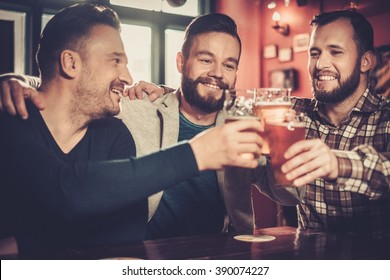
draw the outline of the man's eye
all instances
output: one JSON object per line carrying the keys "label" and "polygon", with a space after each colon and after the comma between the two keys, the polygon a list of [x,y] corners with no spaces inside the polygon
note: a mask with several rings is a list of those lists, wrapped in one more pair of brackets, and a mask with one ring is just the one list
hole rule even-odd
{"label": "man's eye", "polygon": [[338,55],[342,54],[342,51],[337,51],[335,50],[330,52],[332,53],[330,54],[334,55]]}
{"label": "man's eye", "polygon": [[121,60],[118,58],[114,58],[111,60],[115,63],[113,64],[120,64]]}
{"label": "man's eye", "polygon": [[235,70],[236,68],[237,67],[233,64],[225,64],[225,67],[229,70]]}
{"label": "man's eye", "polygon": [[211,63],[213,61],[209,59],[201,59],[201,62],[207,63]]}
{"label": "man's eye", "polygon": [[312,52],[311,54],[310,52],[310,57],[313,58],[315,58],[319,56],[319,53],[315,52],[317,53]]}

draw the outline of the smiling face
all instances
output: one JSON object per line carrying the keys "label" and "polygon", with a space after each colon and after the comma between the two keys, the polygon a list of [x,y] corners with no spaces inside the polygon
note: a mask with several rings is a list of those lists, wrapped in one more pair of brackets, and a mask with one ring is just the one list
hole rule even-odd
{"label": "smiling face", "polygon": [[358,53],[356,43],[353,39],[353,27],[348,19],[339,19],[335,21],[320,27],[318,26],[313,30],[310,41],[310,53],[308,67],[313,89],[314,96],[317,100],[330,103],[337,103],[342,101],[356,92],[361,82],[361,58]]}
{"label": "smiling face", "polygon": [[125,85],[134,83],[127,67],[127,58],[124,50],[123,43],[118,30],[106,25],[98,25],[93,27],[88,37],[84,43],[84,48],[81,52],[82,62],[82,69],[77,84],[77,92],[73,106],[78,108],[72,108],[80,111],[91,119],[95,119],[115,115],[120,112],[120,99]]}
{"label": "smiling face", "polygon": [[202,33],[194,37],[188,58],[184,58],[183,54],[179,53],[177,59],[178,72],[182,73],[182,78],[181,89],[186,102],[204,112],[209,113],[215,112],[222,109],[225,96],[222,90],[234,87],[236,81],[236,77],[240,52],[240,48],[238,40],[229,34],[217,32]]}

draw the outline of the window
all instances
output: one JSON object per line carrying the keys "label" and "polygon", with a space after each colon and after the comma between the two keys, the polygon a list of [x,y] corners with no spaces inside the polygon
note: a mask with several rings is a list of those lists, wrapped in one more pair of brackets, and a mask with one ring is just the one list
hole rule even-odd
{"label": "window", "polygon": [[171,87],[176,88],[180,86],[180,76],[178,73],[176,65],[176,58],[177,52],[181,51],[182,43],[184,39],[184,31],[174,30],[170,29],[166,29],[165,32],[165,84]]}
{"label": "window", "polygon": [[2,42],[0,48],[0,61],[2,61],[0,68],[0,73],[13,72],[24,74],[25,72],[25,27],[26,13],[13,11],[0,10],[0,42]]}
{"label": "window", "polygon": [[54,15],[52,14],[43,14],[42,16],[41,31],[41,33],[48,22]]}
{"label": "window", "polygon": [[[180,0],[173,1],[161,0],[146,0],[148,1],[142,0],[109,0],[112,5],[126,6],[125,7],[141,9],[152,11],[175,14],[180,15],[190,16],[194,17],[199,15],[199,0],[185,0],[187,1]],[[173,4],[177,2],[177,5]]]}
{"label": "window", "polygon": [[[119,15],[123,24],[127,24],[133,26],[150,26],[151,41],[145,38],[146,34],[135,35],[134,30],[129,31],[126,36],[123,33],[124,45],[135,43],[137,48],[133,47],[131,52],[126,46],[127,54],[130,60],[135,56],[134,64],[129,66],[129,69],[135,82],[141,79],[159,84],[165,84],[174,88],[180,86],[180,76],[176,67],[176,53],[180,51],[182,42],[184,37],[184,30],[194,17],[205,12],[206,0],[188,0],[184,1],[180,0],[111,0],[112,7]],[[151,68],[150,77],[149,79],[138,76],[137,70],[145,66]],[[167,2],[185,2],[181,7],[175,7]],[[139,70],[145,73],[143,77],[147,77],[145,70]],[[146,57],[146,52],[150,52],[150,56]]]}
{"label": "window", "polygon": [[[150,81],[157,84],[165,84],[176,88],[180,83],[180,76],[176,68],[176,54],[180,49],[185,29],[195,16],[210,12],[211,0],[102,0],[101,3],[105,3],[118,13],[122,23],[122,30],[121,34],[124,42],[125,49],[129,59],[129,69],[135,82],[141,80]],[[10,35],[15,36],[14,43],[8,45],[9,49],[14,51],[14,56],[8,55],[15,65],[14,72],[34,75],[38,75],[38,70],[34,59],[41,31],[53,15],[61,9],[70,5],[68,0],[44,1],[18,0],[18,5],[14,4],[14,0],[2,0],[0,4],[0,20],[10,21],[14,26],[14,32],[0,32],[1,36],[9,36],[5,39],[0,38],[0,42],[10,41]],[[76,2],[97,2],[94,0],[84,0]],[[176,7],[174,3],[183,3],[183,5]],[[5,72],[10,71],[8,66]],[[8,19],[4,19],[5,13]],[[2,65],[4,60],[1,56]],[[27,22],[28,26],[24,27]],[[11,27],[3,27],[6,29]]]}
{"label": "window", "polygon": [[138,82],[139,80],[150,81],[152,80],[151,73],[151,69],[152,65],[151,60],[151,28],[142,26],[132,25],[126,24],[122,24],[122,30],[121,35],[124,43],[125,51],[127,55],[129,61],[128,66],[130,72],[133,78],[134,82]]}

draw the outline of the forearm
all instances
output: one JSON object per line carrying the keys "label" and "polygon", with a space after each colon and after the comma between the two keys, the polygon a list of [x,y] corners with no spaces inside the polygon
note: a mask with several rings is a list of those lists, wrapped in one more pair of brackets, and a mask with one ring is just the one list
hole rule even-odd
{"label": "forearm", "polygon": [[366,145],[362,145],[350,151],[334,151],[338,161],[339,175],[336,181],[336,185],[343,186],[344,190],[358,193],[369,197],[369,199],[378,199],[389,195],[390,183],[390,152],[377,152],[373,147]]}
{"label": "forearm", "polygon": [[[105,212],[126,207],[164,189],[199,173],[191,150],[188,144],[184,143],[175,147],[146,156],[142,158],[99,162],[89,162],[73,166],[64,170],[58,170],[56,177],[62,178],[58,185],[59,197],[66,198],[67,194],[72,190],[73,194],[70,200],[60,201],[65,204],[61,207],[69,210],[63,213],[75,217],[82,215],[94,214],[99,211]],[[41,198],[45,201],[45,196]],[[100,209],[96,209],[98,204]],[[56,204],[51,206],[58,207]],[[163,172],[161,166],[164,166]]]}

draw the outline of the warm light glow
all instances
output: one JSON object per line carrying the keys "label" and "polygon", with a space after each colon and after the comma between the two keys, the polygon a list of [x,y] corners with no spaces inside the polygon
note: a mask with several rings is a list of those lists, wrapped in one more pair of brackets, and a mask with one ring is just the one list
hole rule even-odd
{"label": "warm light glow", "polygon": [[274,9],[276,6],[276,2],[274,1],[270,1],[267,6],[268,9]]}
{"label": "warm light glow", "polygon": [[274,12],[272,18],[273,21],[279,21],[281,19],[281,15],[277,12]]}
{"label": "warm light glow", "polygon": [[275,11],[272,16],[272,21],[273,19],[274,23],[272,26],[275,30],[285,36],[288,36],[289,32],[289,25],[286,23],[280,23],[281,17],[280,13],[279,13]]}

